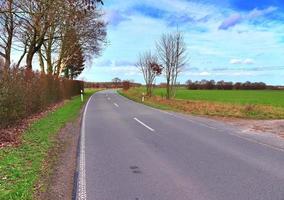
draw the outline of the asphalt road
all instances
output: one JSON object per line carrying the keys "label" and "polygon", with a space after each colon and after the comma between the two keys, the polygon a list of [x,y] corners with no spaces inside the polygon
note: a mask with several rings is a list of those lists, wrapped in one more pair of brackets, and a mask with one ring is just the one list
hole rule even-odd
{"label": "asphalt road", "polygon": [[276,147],[245,138],[226,125],[208,120],[174,113],[161,111],[136,103],[118,95],[115,91],[102,91],[92,96],[87,105],[83,119],[80,151],[79,176],[77,195],[77,199],[100,200],[284,200],[284,151]]}

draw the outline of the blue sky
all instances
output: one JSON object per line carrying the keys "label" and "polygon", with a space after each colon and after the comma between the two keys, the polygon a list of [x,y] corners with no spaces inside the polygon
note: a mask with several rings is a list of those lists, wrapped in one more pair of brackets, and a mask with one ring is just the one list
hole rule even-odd
{"label": "blue sky", "polygon": [[[161,0],[157,1],[149,0],[126,0],[122,1],[106,0],[104,8],[106,13],[105,19],[108,23],[108,39],[109,43],[101,57],[94,59],[90,67],[86,69],[79,78],[90,81],[110,81],[113,77],[143,82],[142,76],[135,67],[139,53],[149,50],[155,51],[155,43],[163,33],[169,33],[175,31],[178,27],[184,34],[188,48],[189,64],[183,71],[179,78],[179,82],[183,83],[189,79],[194,80],[209,79],[231,81],[262,81],[273,85],[284,84],[284,0],[181,0]],[[164,77],[157,78],[157,82],[164,82]]]}

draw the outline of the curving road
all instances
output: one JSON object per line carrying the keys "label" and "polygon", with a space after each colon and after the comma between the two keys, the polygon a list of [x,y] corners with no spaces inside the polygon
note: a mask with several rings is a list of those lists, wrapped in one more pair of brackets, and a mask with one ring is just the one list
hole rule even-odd
{"label": "curving road", "polygon": [[78,180],[77,199],[100,200],[284,200],[284,153],[283,149],[248,138],[238,133],[231,127],[211,120],[174,113],[161,111],[136,103],[118,95],[115,91],[108,90],[96,93],[89,101],[86,107],[83,119],[78,170],[79,175]]}

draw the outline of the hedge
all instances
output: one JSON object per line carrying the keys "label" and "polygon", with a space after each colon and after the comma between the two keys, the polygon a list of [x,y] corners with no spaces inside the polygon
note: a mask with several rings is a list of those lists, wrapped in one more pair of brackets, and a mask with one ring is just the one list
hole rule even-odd
{"label": "hedge", "polygon": [[0,128],[4,128],[10,126],[14,124],[18,121],[31,115],[44,110],[49,106],[53,104],[57,103],[65,99],[69,99],[73,96],[80,94],[80,90],[84,88],[83,82],[79,81],[65,79],[50,75],[46,75],[36,72],[29,71],[22,69],[13,68],[6,70],[1,70],[0,73]]}

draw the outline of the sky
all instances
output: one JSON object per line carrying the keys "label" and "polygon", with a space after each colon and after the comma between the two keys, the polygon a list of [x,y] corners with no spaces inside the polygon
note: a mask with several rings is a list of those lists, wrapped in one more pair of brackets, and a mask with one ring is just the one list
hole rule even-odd
{"label": "sky", "polygon": [[[178,82],[184,83],[188,80],[222,80],[236,82],[252,81],[257,82],[261,81],[273,85],[284,85],[284,0],[161,0],[157,1],[149,0],[125,0],[121,1],[113,0],[105,0],[104,10],[105,14],[104,18],[108,25],[108,43],[101,56],[94,59],[79,78],[84,80],[96,82],[105,81],[111,81],[115,76],[123,80],[132,80],[143,84],[143,76],[135,67],[139,54],[149,50],[155,53],[155,44],[162,34],[176,31],[177,27],[184,35],[188,51],[189,62],[180,75]],[[165,82],[164,76],[160,76],[156,83]]]}

